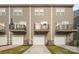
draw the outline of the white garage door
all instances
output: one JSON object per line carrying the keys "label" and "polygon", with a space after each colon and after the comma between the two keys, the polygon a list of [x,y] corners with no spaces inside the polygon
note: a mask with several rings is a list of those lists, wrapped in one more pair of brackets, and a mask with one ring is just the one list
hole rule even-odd
{"label": "white garage door", "polygon": [[12,38],[12,45],[23,45],[23,35],[13,35]]}
{"label": "white garage door", "polygon": [[43,35],[35,35],[33,38],[33,45],[45,45],[45,36]]}
{"label": "white garage door", "polygon": [[62,35],[64,36],[55,36],[54,40],[54,44],[57,45],[62,45],[66,44],[66,36]]}
{"label": "white garage door", "polygon": [[0,35],[0,45],[7,45],[7,36],[5,35]]}

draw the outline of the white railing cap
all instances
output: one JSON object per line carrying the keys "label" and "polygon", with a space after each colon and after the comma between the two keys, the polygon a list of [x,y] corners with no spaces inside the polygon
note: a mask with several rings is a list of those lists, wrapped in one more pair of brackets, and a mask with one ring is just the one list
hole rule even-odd
{"label": "white railing cap", "polygon": [[41,24],[48,24],[48,22],[46,21],[41,21]]}

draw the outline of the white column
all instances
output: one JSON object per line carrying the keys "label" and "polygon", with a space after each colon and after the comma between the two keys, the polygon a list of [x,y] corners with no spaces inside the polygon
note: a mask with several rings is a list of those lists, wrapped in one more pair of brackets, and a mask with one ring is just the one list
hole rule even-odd
{"label": "white column", "polygon": [[[9,39],[8,37],[9,41],[9,45],[11,40],[10,38],[11,32],[9,30]],[[10,5],[9,7],[9,25],[10,23]]]}
{"label": "white column", "polygon": [[29,8],[29,43],[31,44],[32,43],[31,40],[31,5]]}
{"label": "white column", "polygon": [[51,8],[51,31],[50,29],[51,33],[51,41],[52,39],[52,5]]}
{"label": "white column", "polygon": [[10,23],[10,5],[9,7],[9,25]]}

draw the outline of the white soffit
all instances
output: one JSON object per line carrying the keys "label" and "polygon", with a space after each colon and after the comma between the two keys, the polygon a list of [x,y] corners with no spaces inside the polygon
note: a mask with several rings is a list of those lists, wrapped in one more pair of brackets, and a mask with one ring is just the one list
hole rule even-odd
{"label": "white soffit", "polygon": [[[9,1],[5,0],[0,0],[0,4],[73,4],[77,3],[75,4],[79,3],[79,1],[77,0],[7,0]],[[4,3],[4,1],[5,1],[5,2]]]}

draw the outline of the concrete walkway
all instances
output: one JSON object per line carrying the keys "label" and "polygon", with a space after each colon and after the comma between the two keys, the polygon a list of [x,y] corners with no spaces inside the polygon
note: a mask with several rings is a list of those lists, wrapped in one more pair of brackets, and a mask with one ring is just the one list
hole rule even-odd
{"label": "concrete walkway", "polygon": [[66,45],[57,45],[63,48],[67,49],[74,52],[79,53],[79,48],[77,47],[70,46]]}
{"label": "concrete walkway", "polygon": [[20,45],[10,45],[8,46],[4,46],[0,47],[0,51],[12,48],[19,46]]}
{"label": "concrete walkway", "polygon": [[23,53],[26,54],[51,54],[48,49],[44,46],[40,45],[35,45],[33,46]]}

